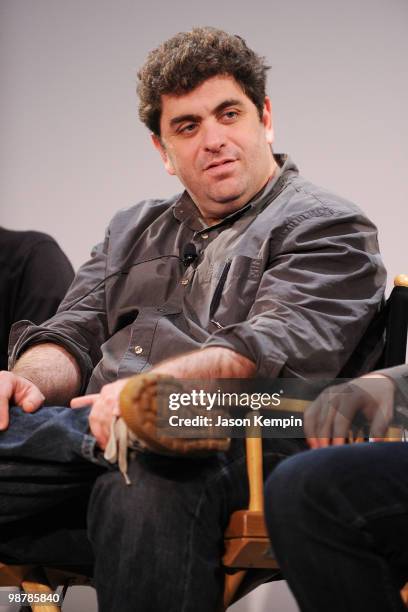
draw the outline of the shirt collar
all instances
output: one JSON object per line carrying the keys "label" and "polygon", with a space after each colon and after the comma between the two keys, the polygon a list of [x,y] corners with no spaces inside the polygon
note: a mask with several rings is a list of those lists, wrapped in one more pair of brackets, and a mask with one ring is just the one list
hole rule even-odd
{"label": "shirt collar", "polygon": [[261,191],[256,194],[250,201],[241,208],[220,220],[220,222],[211,226],[207,226],[199,214],[199,212],[191,197],[185,189],[173,206],[173,213],[176,219],[185,224],[194,231],[208,231],[219,227],[225,224],[234,222],[249,210],[254,210],[258,213],[262,211],[265,206],[271,203],[283,189],[289,178],[298,174],[298,169],[288,155],[284,154],[273,154],[278,166],[277,170]]}

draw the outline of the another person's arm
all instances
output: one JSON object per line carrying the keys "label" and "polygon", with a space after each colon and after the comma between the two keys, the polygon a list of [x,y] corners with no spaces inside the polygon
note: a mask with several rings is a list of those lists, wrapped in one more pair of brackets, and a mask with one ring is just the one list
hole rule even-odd
{"label": "another person's arm", "polygon": [[15,301],[15,309],[13,313],[14,322],[25,319],[39,324],[53,316],[66,293],[74,277],[74,271],[68,259],[53,238],[44,234],[30,233],[32,244],[24,258],[24,267],[21,274],[18,295]]}
{"label": "another person's arm", "polygon": [[18,321],[27,320],[35,324],[39,324],[53,316],[66,293],[74,277],[74,271],[67,257],[53,238],[46,234],[35,231],[17,231],[9,230],[0,227],[0,240],[2,251],[0,259],[3,266],[1,277],[2,303],[0,307],[0,370],[6,370],[8,358],[8,340],[11,326]]}

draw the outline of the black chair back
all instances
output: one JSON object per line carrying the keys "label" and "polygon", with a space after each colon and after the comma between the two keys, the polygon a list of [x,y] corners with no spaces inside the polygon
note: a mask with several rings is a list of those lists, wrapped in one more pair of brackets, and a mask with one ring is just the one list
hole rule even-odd
{"label": "black chair back", "polygon": [[408,328],[408,287],[404,286],[395,286],[386,304],[386,338],[385,345],[382,357],[382,367],[390,367],[406,363],[407,334]]}

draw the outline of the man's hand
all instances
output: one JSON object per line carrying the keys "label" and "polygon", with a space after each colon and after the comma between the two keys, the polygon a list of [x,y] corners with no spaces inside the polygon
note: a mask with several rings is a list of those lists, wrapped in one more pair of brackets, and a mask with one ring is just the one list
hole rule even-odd
{"label": "man's hand", "polygon": [[86,406],[92,406],[89,418],[89,423],[91,431],[100,447],[103,451],[106,447],[110,434],[112,419],[120,415],[119,398],[121,390],[129,379],[125,378],[115,382],[104,385],[99,393],[76,397],[71,400],[70,404],[71,408],[78,408]]}
{"label": "man's hand", "polygon": [[310,448],[319,448],[334,445],[343,445],[348,438],[352,423],[359,414],[370,423],[370,437],[381,438],[386,434],[389,425],[393,417],[394,401],[394,385],[391,379],[380,374],[373,373],[344,384],[331,387],[322,392],[305,412],[304,421],[305,432]]}
{"label": "man's hand", "polygon": [[[218,378],[244,378],[252,376],[255,370],[255,364],[245,357],[231,350],[220,347],[210,347],[205,349],[191,352],[162,362],[151,369],[152,373],[167,375],[177,378],[201,378],[205,379]],[[76,397],[71,400],[71,408],[77,408],[91,405],[92,407],[89,418],[90,429],[103,451],[106,447],[110,434],[112,419],[120,415],[119,398],[121,391],[129,379],[127,378],[103,386],[99,394]]]}
{"label": "man's hand", "polygon": [[36,385],[29,380],[12,372],[0,371],[0,430],[7,429],[9,422],[9,402],[21,407],[26,412],[34,412],[40,408],[44,403],[45,397]]}

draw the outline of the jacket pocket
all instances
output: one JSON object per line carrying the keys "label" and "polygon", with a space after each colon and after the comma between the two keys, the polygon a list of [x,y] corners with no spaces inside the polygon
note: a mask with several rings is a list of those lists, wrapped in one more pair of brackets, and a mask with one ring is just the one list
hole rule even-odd
{"label": "jacket pocket", "polygon": [[249,312],[255,301],[258,289],[262,278],[263,270],[263,260],[251,258],[243,255],[238,255],[226,262],[213,292],[210,304],[209,313],[209,318],[212,324],[219,328],[246,320]]}

